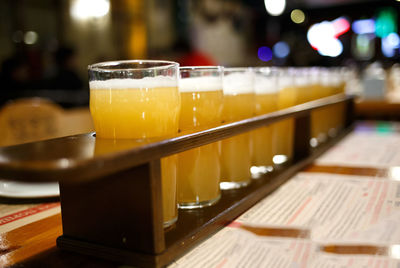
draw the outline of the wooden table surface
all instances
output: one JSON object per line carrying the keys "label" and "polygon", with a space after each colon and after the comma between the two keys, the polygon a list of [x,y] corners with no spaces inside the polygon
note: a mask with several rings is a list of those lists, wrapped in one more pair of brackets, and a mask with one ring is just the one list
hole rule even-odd
{"label": "wooden table surface", "polygon": [[[37,221],[5,233],[0,233],[0,267],[119,267],[121,264],[96,259],[59,250],[56,246],[56,238],[62,234],[61,215],[58,214],[53,216]],[[309,172],[323,172],[352,175],[362,175],[378,177],[391,177],[390,169],[360,168],[345,167],[325,166],[320,166],[312,164],[303,170]],[[387,249],[383,247],[377,247],[365,245],[353,247],[325,247],[323,250],[327,252],[332,252],[340,254],[361,253],[375,255],[387,255]],[[259,235],[269,236],[292,237],[307,237],[307,234],[295,229],[273,229],[248,227],[244,226],[245,229]]]}

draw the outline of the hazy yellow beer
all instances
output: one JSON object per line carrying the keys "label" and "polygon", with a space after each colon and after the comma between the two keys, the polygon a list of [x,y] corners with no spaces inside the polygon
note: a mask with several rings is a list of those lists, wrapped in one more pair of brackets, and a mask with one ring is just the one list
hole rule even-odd
{"label": "hazy yellow beer", "polygon": [[313,99],[310,80],[309,72],[308,68],[296,68],[295,74],[294,77],[294,84],[296,88],[296,104],[300,104],[305,103],[312,100]]}
{"label": "hazy yellow beer", "polygon": [[[339,103],[333,105],[329,107],[329,118],[331,118],[328,133],[329,137],[335,137],[340,130],[344,127],[344,107],[345,107],[343,103]],[[344,80],[343,75],[338,68],[331,68],[329,78],[330,76],[330,80],[331,95],[335,95],[343,93],[343,82]]]}
{"label": "hazy yellow beer", "polygon": [[[178,64],[173,62],[151,61],[124,61],[101,63],[89,66],[90,92],[90,108],[96,132],[96,139],[144,139],[175,135],[178,131],[179,123],[180,97],[177,84],[178,80]],[[164,224],[165,228],[176,221],[177,217],[176,188],[176,172],[177,156],[172,156],[161,159],[161,168]]]}
{"label": "hazy yellow beer", "polygon": [[[326,139],[324,132],[324,108],[320,108],[311,111],[311,138],[310,143],[312,147],[315,147]],[[326,91],[323,87],[321,73],[322,75],[322,68],[312,68],[310,76],[311,84],[312,99],[315,100],[326,97]]]}
{"label": "hazy yellow beer", "polygon": [[[279,164],[284,162],[292,158],[293,152],[294,126],[294,121],[291,117],[290,119],[285,119],[280,121],[275,124],[276,128],[274,139],[275,150],[274,163]],[[278,96],[278,109],[283,109],[288,108],[296,104],[296,95],[297,91],[292,77],[288,70],[281,70],[281,73],[278,77],[278,87],[279,91]]]}
{"label": "hazy yellow beer", "polygon": [[[184,133],[190,131],[197,131],[217,126],[221,123],[221,118],[223,102],[222,79],[222,67],[185,67],[180,69],[181,77],[179,88],[181,96],[181,103],[180,130]],[[220,157],[221,151],[219,142],[199,147],[178,154],[178,199],[179,207],[190,209],[213,205],[220,199]]]}
{"label": "hazy yellow beer", "polygon": [[[253,151],[251,172],[254,178],[258,178],[259,175],[269,172],[273,170],[273,158],[274,154],[273,149],[273,136],[275,127],[274,124],[251,131],[252,139],[252,143]],[[254,83],[255,95],[255,115],[261,115],[272,112],[277,110],[277,104],[278,96],[277,92],[276,75],[271,68],[260,68],[255,71]]]}
{"label": "hazy yellow beer", "polygon": [[[224,101],[222,117],[224,123],[230,123],[254,116],[254,106],[253,71],[248,68],[228,68],[224,70],[223,88],[224,92]],[[222,154],[221,159],[221,181],[220,185],[222,190],[239,188],[247,186],[251,181],[251,174],[250,174],[252,150],[251,137],[251,133],[245,133],[223,140],[221,150]]]}

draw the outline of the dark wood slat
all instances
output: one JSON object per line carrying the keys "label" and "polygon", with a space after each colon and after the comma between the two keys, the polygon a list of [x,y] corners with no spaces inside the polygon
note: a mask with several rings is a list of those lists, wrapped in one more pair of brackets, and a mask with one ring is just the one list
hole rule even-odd
{"label": "dark wood slat", "polygon": [[297,160],[303,159],[309,156],[310,154],[310,146],[309,142],[311,137],[311,118],[310,114],[305,114],[305,115],[297,117],[295,120],[295,128],[294,130],[296,134],[294,137],[294,159]]}
{"label": "dark wood slat", "polygon": [[[100,153],[95,153],[96,143],[107,143],[107,141],[97,139],[90,134],[80,135],[39,142],[0,148],[0,175],[4,178],[27,181],[62,181],[66,183],[70,183],[87,181],[116,172],[173,154],[240,134],[264,125],[267,125],[286,118],[303,116],[311,110],[319,107],[332,105],[343,101],[351,103],[354,97],[340,94],[286,109],[261,116],[255,117],[195,133],[180,136],[168,139],[153,141],[149,144],[145,144],[132,141],[118,146],[104,154]],[[116,143],[124,143],[124,141],[116,141]]]}
{"label": "dark wood slat", "polygon": [[138,166],[103,178],[93,182],[83,183],[78,186],[71,184],[60,183],[60,190],[63,231],[63,236],[78,239],[87,240],[107,246],[145,253],[160,253],[165,249],[162,212],[160,165],[160,161],[156,160],[144,165]]}

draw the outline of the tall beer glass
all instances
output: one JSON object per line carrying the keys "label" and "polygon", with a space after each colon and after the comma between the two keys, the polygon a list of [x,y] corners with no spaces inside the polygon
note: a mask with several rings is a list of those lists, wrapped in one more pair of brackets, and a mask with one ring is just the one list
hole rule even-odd
{"label": "tall beer glass", "polygon": [[297,68],[295,69],[294,78],[294,82],[296,89],[296,104],[300,104],[305,103],[312,100],[312,94],[311,89],[310,76],[309,69],[307,68]]}
{"label": "tall beer glass", "polygon": [[[323,132],[323,122],[322,124],[323,118],[321,112],[321,108],[311,111],[311,138],[310,143],[311,147],[315,147],[319,145],[322,140],[321,136]],[[323,97],[323,89],[321,80],[321,69],[318,67],[314,67],[310,69],[311,96],[311,100],[316,100]]]}
{"label": "tall beer glass", "polygon": [[[276,128],[274,139],[275,150],[274,163],[277,164],[281,164],[292,158],[293,151],[294,131],[294,122],[293,118],[289,118],[280,121],[275,124]],[[278,98],[278,110],[288,108],[296,104],[297,97],[296,94],[296,88],[294,84],[293,75],[293,69],[280,69],[278,77],[278,87],[279,91]]]}
{"label": "tall beer glass", "polygon": [[[182,67],[180,70],[180,79],[179,88],[181,96],[181,111],[179,127],[181,132],[198,131],[220,125],[223,105],[222,74],[222,67]],[[214,143],[192,149],[178,154],[178,198],[179,208],[186,209],[198,208],[213,205],[219,200],[221,195],[219,186],[220,180],[220,142]]]}
{"label": "tall beer glass", "polygon": [[[321,143],[326,142],[331,124],[332,120],[330,113],[330,107],[324,107],[317,110],[318,111],[320,116],[319,121],[319,125],[321,126],[321,130],[318,136],[318,142]],[[320,74],[321,78],[321,89],[322,91],[321,98],[327,97],[331,95],[332,95],[332,85],[331,81],[330,72],[328,68],[321,68]]]}
{"label": "tall beer glass", "polygon": [[[224,103],[222,116],[223,122],[228,123],[245,119],[254,116],[254,106],[253,71],[249,68],[225,68],[223,81]],[[221,181],[220,185],[222,190],[239,188],[247,186],[251,181],[251,173],[250,175],[252,149],[251,142],[251,133],[244,133],[222,141],[222,152],[221,163],[222,167],[221,174]]]}
{"label": "tall beer glass", "polygon": [[[344,126],[344,109],[345,107],[343,103],[340,103],[329,106],[329,116],[331,120],[328,132],[328,137],[335,137],[338,133]],[[343,73],[341,69],[337,68],[330,68],[330,73],[331,95],[341,94],[343,91]]]}
{"label": "tall beer glass", "polygon": [[[268,68],[259,68],[255,69],[254,85],[255,93],[255,115],[261,115],[272,112],[277,110],[278,90],[277,91],[276,75],[277,73],[275,68]],[[273,144],[274,124],[257,129],[251,132],[252,138],[252,144],[253,150],[251,171],[253,178],[257,178],[261,175],[273,170],[273,158],[274,154],[273,149]]]}
{"label": "tall beer glass", "polygon": [[[172,136],[178,133],[180,104],[180,97],[178,89],[178,64],[174,62],[141,60],[129,61],[107,62],[89,65],[90,108],[96,132],[96,139],[130,139],[143,140],[151,138]],[[176,185],[176,172],[177,156],[169,156],[161,160],[164,227],[169,226],[175,222],[177,218]]]}

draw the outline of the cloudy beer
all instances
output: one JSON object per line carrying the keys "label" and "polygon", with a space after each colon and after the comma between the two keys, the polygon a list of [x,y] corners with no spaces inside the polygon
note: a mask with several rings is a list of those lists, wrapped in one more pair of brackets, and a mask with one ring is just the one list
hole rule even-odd
{"label": "cloudy beer", "polygon": [[[145,139],[175,135],[178,131],[180,104],[180,97],[177,85],[178,77],[178,64],[173,62],[151,61],[122,61],[101,63],[89,66],[90,92],[90,108],[96,132],[96,139]],[[176,187],[176,174],[177,156],[169,156],[161,160],[161,168],[164,226],[170,226],[177,218]]]}
{"label": "cloudy beer", "polygon": [[[179,127],[183,133],[198,131],[220,125],[223,101],[222,80],[222,67],[187,67],[180,69],[181,77],[179,88],[181,96],[181,113]],[[190,209],[213,205],[219,200],[221,194],[219,185],[220,179],[220,141],[202,146],[183,152],[178,155],[178,199],[179,207]]]}
{"label": "cloudy beer", "polygon": [[[244,68],[229,68],[224,71],[223,91],[224,89],[224,101],[222,117],[224,123],[229,123],[252,117],[254,114],[254,102],[253,75],[252,69]],[[251,181],[251,174],[250,174],[252,150],[251,137],[251,133],[243,133],[227,139],[222,140],[221,153],[222,151],[221,163],[222,167],[221,176],[221,189],[229,189],[240,188],[248,185]]]}
{"label": "cloudy beer", "polygon": [[[251,132],[253,151],[251,172],[254,178],[258,178],[259,175],[273,170],[273,162],[272,160],[274,155],[273,146],[274,125],[264,126]],[[255,73],[254,85],[255,93],[255,115],[261,115],[272,112],[277,110],[277,89],[275,73],[269,68],[259,68]]]}

